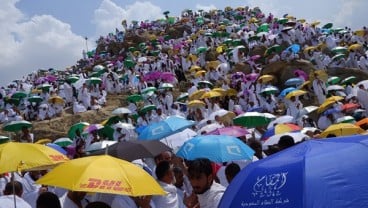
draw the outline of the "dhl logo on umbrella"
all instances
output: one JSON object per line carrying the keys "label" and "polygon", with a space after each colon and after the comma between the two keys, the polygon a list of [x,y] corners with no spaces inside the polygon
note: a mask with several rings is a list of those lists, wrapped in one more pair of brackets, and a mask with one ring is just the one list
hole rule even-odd
{"label": "dhl logo on umbrella", "polygon": [[121,181],[109,180],[103,180],[95,178],[89,178],[87,183],[83,184],[80,184],[80,188],[96,189],[103,190],[108,190],[121,191],[131,193],[132,191],[130,187],[122,187],[122,183]]}
{"label": "dhl logo on umbrella", "polygon": [[66,161],[67,159],[65,156],[61,155],[48,155],[51,160],[55,162],[57,162]]}

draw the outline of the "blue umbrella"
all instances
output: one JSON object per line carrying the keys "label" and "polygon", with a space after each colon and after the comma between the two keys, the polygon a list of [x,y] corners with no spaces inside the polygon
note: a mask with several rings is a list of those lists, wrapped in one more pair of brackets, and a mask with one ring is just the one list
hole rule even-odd
{"label": "blue umbrella", "polygon": [[296,44],[293,44],[286,49],[287,50],[289,50],[294,53],[298,53],[300,50],[300,45]]}
{"label": "blue umbrella", "polygon": [[47,143],[46,146],[50,147],[61,153],[65,155],[67,154],[67,151],[65,150],[60,146],[56,144],[52,143]]}
{"label": "blue umbrella", "polygon": [[295,86],[300,85],[304,83],[304,82],[305,81],[300,78],[292,78],[288,79],[285,83],[286,86]]}
{"label": "blue umbrella", "polygon": [[297,89],[293,87],[287,87],[289,88],[285,88],[284,91],[283,89],[279,95],[281,97],[285,97],[288,93],[293,91]]}
{"label": "blue umbrella", "polygon": [[183,144],[176,154],[178,156],[184,158],[188,160],[193,160],[199,158],[207,158],[214,162],[227,162],[237,160],[251,160],[255,152],[247,145],[242,141],[236,137],[223,135],[203,135],[194,137]]}
{"label": "blue umbrella", "polygon": [[176,133],[194,125],[196,123],[193,121],[191,121],[179,116],[170,116],[166,118],[166,119],[159,122],[153,123],[149,125],[141,131],[141,132],[138,137],[139,140],[158,140]]}
{"label": "blue umbrella", "polygon": [[310,140],[297,145],[258,161],[250,164],[236,176],[228,187],[223,196],[219,206],[220,208],[235,207],[276,207],[280,208],[293,207],[332,207],[336,208],[355,207],[365,207],[368,203],[368,181],[364,179],[368,173],[366,166],[368,163],[368,138],[364,135],[353,136],[327,139],[321,140]]}

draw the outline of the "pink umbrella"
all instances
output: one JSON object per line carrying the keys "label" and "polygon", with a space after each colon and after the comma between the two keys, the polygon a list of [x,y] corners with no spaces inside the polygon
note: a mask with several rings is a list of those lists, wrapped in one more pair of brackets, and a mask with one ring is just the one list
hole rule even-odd
{"label": "pink umbrella", "polygon": [[254,55],[249,58],[253,61],[254,61],[262,57],[259,55]]}
{"label": "pink umbrella", "polygon": [[176,75],[170,72],[163,72],[160,77],[164,82],[166,82],[173,83],[171,82],[175,81],[176,76],[174,76]]}
{"label": "pink umbrella", "polygon": [[46,77],[47,81],[51,82],[55,82],[57,79],[57,77],[52,75],[49,75]]}
{"label": "pink umbrella", "polygon": [[246,75],[246,80],[249,81],[254,81],[258,79],[259,75],[258,73],[251,73]]}
{"label": "pink umbrella", "polygon": [[308,77],[307,73],[300,69],[296,69],[294,72],[294,75],[299,77],[303,77],[305,79],[303,80],[308,80],[309,79],[309,75]]}
{"label": "pink umbrella", "polygon": [[147,81],[153,81],[159,79],[161,76],[161,72],[157,71],[153,71],[155,72],[148,72],[148,73],[144,75],[144,80]]}
{"label": "pink umbrella", "polygon": [[105,127],[101,124],[92,124],[88,125],[87,127],[85,127],[83,132],[86,133],[90,133],[97,130],[104,128]]}
{"label": "pink umbrella", "polygon": [[239,126],[229,126],[231,127],[227,127],[219,128],[206,134],[207,135],[227,135],[229,136],[240,137],[250,133],[244,128]]}

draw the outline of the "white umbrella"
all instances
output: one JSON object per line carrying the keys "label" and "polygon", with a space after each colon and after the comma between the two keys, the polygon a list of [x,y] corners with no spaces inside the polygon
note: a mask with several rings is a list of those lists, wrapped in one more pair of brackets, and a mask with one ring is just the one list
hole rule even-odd
{"label": "white umbrella", "polygon": [[338,85],[331,85],[327,87],[327,91],[332,91],[342,90],[346,89],[342,86]]}
{"label": "white umbrella", "polygon": [[336,123],[354,123],[356,122],[354,117],[350,116],[344,116],[336,119]]}
{"label": "white umbrella", "polygon": [[120,122],[116,123],[113,127],[115,129],[120,128],[130,130],[134,130],[135,128],[132,124],[128,123],[125,123]]}
{"label": "white umbrella", "polygon": [[301,110],[299,112],[298,117],[300,117],[308,114],[318,109],[318,107],[316,106],[307,106],[305,107]]}
{"label": "white umbrella", "polygon": [[106,149],[105,148],[114,144],[118,142],[116,141],[104,140],[102,141],[93,143],[87,147],[86,147],[85,151],[88,152],[94,151],[102,149]]}
{"label": "white umbrella", "polygon": [[197,133],[202,134],[202,132],[206,132],[207,133],[215,130],[219,128],[222,128],[223,126],[217,123],[211,123],[213,124],[209,124],[203,127],[198,131],[197,132]]}
{"label": "white umbrella", "polygon": [[160,140],[160,141],[164,143],[170,147],[176,152],[184,143],[185,142],[195,136],[197,136],[197,133],[191,129],[189,128],[175,134],[169,136]]}
{"label": "white umbrella", "polygon": [[127,114],[131,114],[131,111],[127,108],[123,107],[119,107],[112,111],[112,115],[116,115]]}
{"label": "white umbrella", "polygon": [[263,143],[263,147],[268,147],[266,146],[277,144],[282,136],[287,135],[292,136],[295,142],[295,143],[300,142],[304,139],[308,139],[311,138],[307,135],[301,132],[287,132],[289,133],[277,134],[273,136],[272,136]]}
{"label": "white umbrella", "polygon": [[285,116],[281,116],[272,121],[268,124],[267,129],[271,128],[272,127],[277,124],[292,123],[294,118],[292,116],[288,115],[283,115]]}
{"label": "white umbrella", "polygon": [[224,116],[228,113],[230,112],[230,111],[222,109],[219,110],[214,112],[210,114],[209,119],[210,120],[214,121],[216,116],[220,116],[220,117]]}

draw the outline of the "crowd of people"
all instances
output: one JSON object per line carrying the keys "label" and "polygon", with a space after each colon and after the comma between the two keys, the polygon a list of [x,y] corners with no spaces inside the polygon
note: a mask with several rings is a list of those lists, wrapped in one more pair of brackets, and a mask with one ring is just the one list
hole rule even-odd
{"label": "crowd of people", "polygon": [[[209,12],[185,10],[180,18],[172,18],[165,13],[166,19],[150,22],[133,22],[129,26],[123,21],[124,28],[97,40],[100,51],[83,52],[84,58],[71,68],[60,71],[53,69],[36,71],[0,89],[0,122],[4,125],[14,120],[40,121],[61,116],[70,108],[75,115],[90,110],[97,111],[107,106],[107,94],[127,95],[127,112],[120,114],[117,119],[109,123],[113,130],[113,136],[101,133],[98,128],[88,131],[76,131],[68,152],[71,158],[85,157],[90,144],[104,140],[124,141],[135,140],[144,127],[164,120],[170,116],[178,116],[195,121],[192,131],[201,136],[219,128],[234,126],[234,116],[241,116],[247,112],[267,113],[287,119],[282,123],[291,123],[300,127],[305,137],[300,140],[321,138],[321,133],[333,124],[344,122],[353,123],[367,117],[368,83],[357,83],[359,77],[328,77],[328,69],[342,67],[354,68],[364,71],[368,70],[367,48],[368,30],[365,26],[360,30],[354,31],[350,28],[333,28],[332,23],[321,26],[319,22],[310,22],[287,15],[276,19],[273,14],[265,14],[258,8],[241,7],[236,9],[214,10]],[[238,137],[256,152],[252,160],[230,162],[218,165],[203,157],[189,162],[179,158],[172,152],[164,152],[150,160],[132,161],[148,170],[168,195],[133,197],[120,195],[98,194],[91,196],[85,193],[38,185],[34,182],[46,172],[40,171],[31,171],[21,175],[16,174],[13,182],[6,173],[0,180],[3,193],[0,199],[0,207],[12,207],[14,194],[18,207],[44,208],[49,207],[79,208],[84,207],[143,207],[216,207],[231,180],[248,164],[295,145],[297,141],[290,135],[282,136],[277,143],[269,146],[264,145],[264,133],[279,123],[275,122],[270,126],[265,125],[247,129],[248,133]],[[278,62],[286,64],[302,59],[310,61],[314,68],[310,74],[300,69],[295,69],[292,84],[276,83],[274,76],[261,73],[266,65]],[[127,37],[132,34],[149,38],[133,47],[123,48],[117,52],[111,50],[111,45],[124,42]],[[159,35],[178,25],[187,28],[179,38],[172,38],[167,35]],[[28,128],[23,128],[18,142],[34,142],[39,138],[34,138]],[[234,67],[242,63],[249,67],[249,72],[234,72]],[[252,51],[264,47],[265,54],[253,54]],[[207,60],[210,52],[216,52],[216,60]],[[368,125],[361,125],[362,129],[368,129]],[[330,133],[328,137],[339,136]],[[310,116],[317,111],[316,116]]]}

